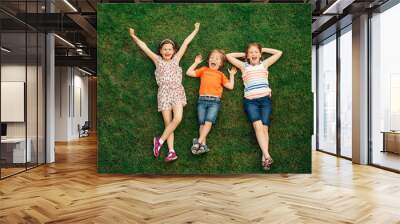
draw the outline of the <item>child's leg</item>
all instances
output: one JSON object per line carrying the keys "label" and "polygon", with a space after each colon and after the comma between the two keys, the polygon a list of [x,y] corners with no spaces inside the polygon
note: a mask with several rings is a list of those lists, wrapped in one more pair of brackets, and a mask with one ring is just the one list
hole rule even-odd
{"label": "child's leg", "polygon": [[[199,137],[202,132],[202,128],[203,130],[204,125],[200,125],[199,133]],[[206,140],[204,140],[204,144],[206,144]]]}
{"label": "child's leg", "polygon": [[[199,132],[199,137],[204,127],[204,125],[207,113],[207,101],[202,99],[201,100],[201,96],[198,101],[197,110],[198,121],[200,125]],[[199,139],[200,138],[196,139],[199,140]]]}
{"label": "child's leg", "polygon": [[268,153],[267,155],[263,155],[263,160],[264,162],[265,158],[270,158],[269,151],[269,132],[268,127],[267,125],[263,125],[264,131],[264,133],[266,137],[266,150]]}
{"label": "child's leg", "polygon": [[269,117],[272,111],[272,106],[271,101],[269,97],[265,97],[261,98],[254,99],[250,100],[245,98],[243,102],[246,113],[253,126],[259,146],[262,151],[262,159],[263,163],[266,159],[270,159],[269,148],[269,137],[268,133]]}
{"label": "child's leg", "polygon": [[[165,110],[161,112],[164,120],[164,124],[166,128],[172,121],[172,110]],[[174,148],[174,133],[171,133],[167,140],[168,149],[171,150]]]}
{"label": "child's leg", "polygon": [[215,124],[217,117],[218,112],[220,107],[220,102],[214,101],[212,101],[207,104],[209,104],[207,108],[205,119],[205,123],[200,133],[199,142],[202,144],[206,144],[206,140],[207,136],[211,130],[212,124]]}
{"label": "child's leg", "polygon": [[204,125],[203,126],[203,127],[200,132],[199,143],[204,144],[206,144],[206,138],[210,131],[212,126],[212,122],[208,121],[206,121]]}
{"label": "child's leg", "polygon": [[169,124],[168,124],[164,130],[164,131],[160,138],[164,141],[171,135],[180,123],[182,119],[183,115],[183,106],[181,105],[176,105],[172,108],[173,112],[173,118]]}
{"label": "child's leg", "polygon": [[260,147],[263,153],[263,154],[266,158],[270,157],[268,150],[268,143],[266,133],[264,127],[264,126],[261,121],[262,120],[258,120],[253,122],[253,127],[255,131],[257,140]]}
{"label": "child's leg", "polygon": [[266,148],[267,154],[264,153],[264,158],[271,158],[270,154],[269,153],[269,130],[268,128],[270,124],[270,116],[272,112],[272,105],[271,100],[269,97],[265,97],[260,106],[261,112],[261,118],[263,126],[264,133],[266,141]]}

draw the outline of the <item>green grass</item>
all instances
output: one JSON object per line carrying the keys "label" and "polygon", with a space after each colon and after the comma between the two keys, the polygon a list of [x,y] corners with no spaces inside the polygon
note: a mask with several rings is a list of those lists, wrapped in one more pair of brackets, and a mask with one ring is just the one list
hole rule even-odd
{"label": "green grass", "polygon": [[[186,91],[188,104],[184,109],[184,118],[175,132],[175,146],[179,159],[173,163],[167,165],[162,159],[166,153],[165,145],[160,159],[155,160],[152,155],[152,139],[154,135],[160,135],[164,127],[161,114],[157,112],[157,86],[154,76],[154,65],[131,40],[128,34],[128,27],[133,27],[138,35],[155,52],[159,42],[166,38],[172,38],[180,44],[193,29],[195,21],[201,23],[200,31],[189,47],[180,64],[184,71],[192,64],[196,54],[200,53],[205,56],[214,48],[222,48],[228,52],[243,51],[248,42],[260,42],[263,46],[282,50],[284,54],[280,60],[270,68],[270,83],[273,93],[273,113],[271,117],[270,136],[270,152],[275,161],[270,173],[311,173],[311,141],[313,117],[313,102],[311,90],[311,7],[306,4],[98,4],[98,133],[98,172],[104,173],[147,174],[222,174],[263,173],[260,164],[261,153],[251,126],[248,122],[242,106],[243,86],[240,72],[236,75],[234,91],[224,90],[221,109],[218,115],[217,123],[209,135],[207,141],[211,150],[208,154],[200,156],[192,156],[190,150],[192,138],[198,136],[197,113],[196,109],[199,85],[199,79],[184,76],[183,83]],[[226,65],[223,71],[228,74]]]}

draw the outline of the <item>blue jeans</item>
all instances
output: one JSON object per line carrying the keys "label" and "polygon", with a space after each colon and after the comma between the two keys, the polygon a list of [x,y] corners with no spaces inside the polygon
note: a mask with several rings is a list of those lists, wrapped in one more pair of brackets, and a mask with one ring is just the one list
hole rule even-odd
{"label": "blue jeans", "polygon": [[200,125],[204,125],[207,120],[213,124],[215,124],[217,117],[218,112],[220,108],[221,101],[220,98],[216,97],[206,96],[200,96],[198,100],[198,104],[197,108],[198,112],[198,121]]}
{"label": "blue jeans", "polygon": [[244,103],[244,109],[247,115],[249,121],[252,123],[256,121],[261,120],[263,124],[264,125],[269,126],[270,124],[270,116],[272,112],[272,105],[271,98],[267,96],[264,97],[263,97],[252,99],[248,99],[244,98],[243,105]]}

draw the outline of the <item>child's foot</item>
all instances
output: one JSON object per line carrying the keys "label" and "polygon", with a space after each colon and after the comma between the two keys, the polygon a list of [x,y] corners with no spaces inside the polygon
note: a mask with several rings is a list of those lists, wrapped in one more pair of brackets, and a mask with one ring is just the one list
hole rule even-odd
{"label": "child's foot", "polygon": [[198,152],[200,145],[197,138],[194,138],[192,142],[192,145],[191,150],[192,154],[197,155],[198,153]]}
{"label": "child's foot", "polygon": [[178,158],[175,152],[176,151],[169,151],[168,155],[167,156],[166,158],[165,156],[165,162],[170,162],[176,160]]}
{"label": "child's foot", "polygon": [[273,162],[272,158],[271,157],[267,157],[263,162],[262,160],[262,166],[265,171],[271,170],[270,169]]}
{"label": "child's foot", "polygon": [[199,153],[197,154],[202,154],[210,151],[209,150],[209,149],[207,145],[205,144],[201,144],[200,142],[200,146],[197,152]]}
{"label": "child's foot", "polygon": [[155,158],[158,158],[160,153],[160,148],[161,150],[162,144],[159,142],[160,138],[158,137],[154,137],[153,140],[153,154]]}

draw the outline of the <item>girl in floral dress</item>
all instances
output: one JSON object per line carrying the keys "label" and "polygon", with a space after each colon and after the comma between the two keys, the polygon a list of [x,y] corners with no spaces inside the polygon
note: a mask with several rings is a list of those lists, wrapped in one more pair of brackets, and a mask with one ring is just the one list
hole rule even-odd
{"label": "girl in floral dress", "polygon": [[167,142],[168,148],[168,154],[165,158],[165,162],[173,161],[178,158],[174,148],[174,131],[181,122],[183,115],[183,107],[187,104],[185,92],[182,82],[182,69],[179,65],[179,63],[190,43],[199,31],[200,23],[196,23],[194,31],[185,39],[182,45],[178,50],[177,44],[173,41],[169,39],[162,40],[159,46],[159,55],[156,54],[149,49],[145,43],[136,36],[134,29],[130,28],[129,32],[132,39],[145,54],[152,60],[156,67],[155,76],[158,87],[158,93],[157,97],[158,105],[158,111],[161,112],[163,117],[165,128],[161,136],[157,136],[153,138],[153,154],[155,158],[159,157],[161,149],[165,141]]}

